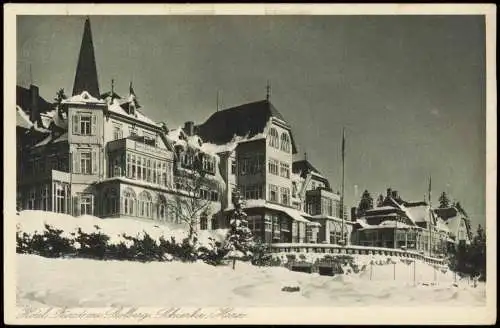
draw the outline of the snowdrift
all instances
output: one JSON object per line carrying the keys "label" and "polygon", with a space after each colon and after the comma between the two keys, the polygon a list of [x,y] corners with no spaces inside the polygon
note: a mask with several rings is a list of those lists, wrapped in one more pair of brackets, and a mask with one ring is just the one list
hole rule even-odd
{"label": "snowdrift", "polygon": [[[45,223],[56,229],[63,230],[62,236],[70,238],[72,233],[76,232],[80,227],[83,232],[90,233],[99,231],[104,234],[110,237],[109,244],[117,244],[121,242],[129,242],[123,237],[123,233],[129,236],[140,237],[146,233],[157,242],[161,236],[166,239],[173,237],[179,242],[187,236],[187,230],[185,226],[178,224],[170,223],[166,223],[155,221],[113,218],[107,219],[103,219],[88,215],[76,217],[66,214],[33,210],[21,211],[17,217],[17,229],[28,234],[41,233],[45,231]],[[203,245],[208,243],[208,238],[211,237],[218,241],[222,241],[225,237],[227,229],[220,229],[218,230],[204,230],[198,231],[199,242]]]}

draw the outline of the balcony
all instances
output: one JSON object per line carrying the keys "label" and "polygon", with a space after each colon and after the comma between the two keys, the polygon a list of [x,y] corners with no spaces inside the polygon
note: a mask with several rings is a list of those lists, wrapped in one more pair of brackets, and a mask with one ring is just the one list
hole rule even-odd
{"label": "balcony", "polygon": [[134,136],[130,137],[111,141],[107,145],[108,151],[111,152],[119,150],[130,150],[158,157],[159,156],[164,158],[169,159],[173,158],[173,153],[168,150],[157,147],[146,139],[142,137]]}

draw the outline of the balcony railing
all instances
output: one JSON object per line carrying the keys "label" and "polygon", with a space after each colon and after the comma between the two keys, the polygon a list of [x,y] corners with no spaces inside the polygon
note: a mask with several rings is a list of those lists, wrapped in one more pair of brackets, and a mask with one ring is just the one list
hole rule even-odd
{"label": "balcony railing", "polygon": [[333,244],[322,244],[278,243],[270,244],[271,251],[274,253],[306,253],[327,254],[376,255],[380,255],[393,256],[420,260],[430,264],[445,264],[445,258],[436,257],[432,257],[423,253],[410,250],[376,247],[371,247],[355,245],[349,245],[345,246]]}
{"label": "balcony railing", "polygon": [[173,155],[166,149],[164,149],[145,143],[140,140],[136,140],[129,138],[122,138],[124,139],[113,140],[108,143],[108,151],[114,151],[122,149],[130,150],[134,150],[140,152],[146,153],[157,156],[170,157]]}

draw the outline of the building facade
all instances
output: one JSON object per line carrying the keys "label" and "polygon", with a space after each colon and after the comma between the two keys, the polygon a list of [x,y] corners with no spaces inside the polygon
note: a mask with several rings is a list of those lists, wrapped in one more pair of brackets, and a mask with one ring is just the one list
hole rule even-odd
{"label": "building facade", "polygon": [[40,99],[35,85],[17,92],[25,95],[18,100],[18,201],[22,209],[36,209],[76,215],[92,215],[104,218],[129,218],[139,220],[173,221],[181,223],[191,216],[198,216],[198,229],[227,228],[233,210],[231,197],[236,188],[245,199],[245,207],[250,227],[255,237],[266,243],[333,243],[348,242],[353,222],[348,222],[346,213],[341,217],[340,196],[332,191],[329,181],[307,160],[294,161],[297,149],[291,126],[267,98],[263,100],[217,111],[202,124],[197,125],[189,121],[179,128],[168,130],[165,124],[155,122],[148,117],[139,103],[131,83],[126,97],[121,97],[115,91],[112,83],[110,92],[100,93],[90,22],[86,19],[72,93],[68,98],[60,91],[54,105]]}

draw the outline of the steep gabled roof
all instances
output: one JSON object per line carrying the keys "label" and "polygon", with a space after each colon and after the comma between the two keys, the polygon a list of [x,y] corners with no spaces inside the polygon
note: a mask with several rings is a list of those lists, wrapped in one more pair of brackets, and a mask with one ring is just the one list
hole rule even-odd
{"label": "steep gabled roof", "polygon": [[[202,137],[203,141],[219,145],[229,143],[236,136],[251,138],[256,135],[263,132],[267,124],[272,117],[279,119],[288,125],[286,121],[279,111],[267,100],[260,101],[249,103],[223,110],[213,113],[203,124],[196,126],[196,133]],[[290,132],[292,144],[292,152],[296,154],[296,146],[294,142],[292,134]]]}
{"label": "steep gabled roof", "polygon": [[302,160],[294,161],[292,165],[292,172],[295,173],[300,173],[302,178],[305,178],[306,174],[310,172],[314,172],[320,175],[322,175],[320,171],[315,168],[309,161],[304,159],[305,160]]}

